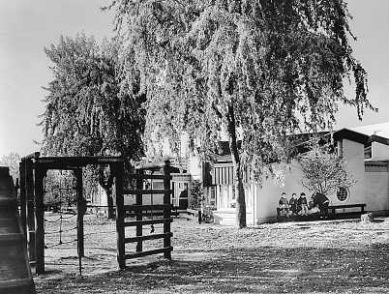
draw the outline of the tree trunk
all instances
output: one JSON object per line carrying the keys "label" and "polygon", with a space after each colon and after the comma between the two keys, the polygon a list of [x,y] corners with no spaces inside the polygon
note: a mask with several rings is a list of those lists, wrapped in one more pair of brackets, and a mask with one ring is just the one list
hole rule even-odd
{"label": "tree trunk", "polygon": [[246,216],[246,207],[245,194],[243,182],[243,176],[242,165],[238,149],[236,129],[236,123],[234,115],[234,109],[232,105],[229,108],[228,123],[229,145],[233,164],[234,184],[236,184],[237,189],[234,189],[235,196],[236,202],[236,226],[241,229],[247,227]]}

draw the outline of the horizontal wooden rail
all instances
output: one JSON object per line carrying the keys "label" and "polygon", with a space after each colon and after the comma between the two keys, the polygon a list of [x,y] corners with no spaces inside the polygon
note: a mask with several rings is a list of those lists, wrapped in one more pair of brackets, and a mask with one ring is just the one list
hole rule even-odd
{"label": "horizontal wooden rail", "polygon": [[172,193],[172,190],[166,190],[162,189],[164,190],[124,190],[123,193],[124,195],[133,194],[146,194],[150,195],[152,194],[154,195],[159,194]]}
{"label": "horizontal wooden rail", "polygon": [[142,257],[155,254],[163,253],[167,252],[171,252],[173,249],[173,247],[169,246],[171,247],[166,247],[164,248],[151,250],[134,253],[128,254],[125,255],[125,259],[130,259],[135,258]]}
{"label": "horizontal wooden rail", "polygon": [[50,164],[69,165],[80,166],[84,165],[99,164],[109,164],[114,163],[123,162],[123,158],[119,157],[109,156],[95,156],[97,157],[89,156],[76,156],[74,157],[41,157],[37,158],[37,162],[40,164]]}
{"label": "horizontal wooden rail", "polygon": [[21,158],[22,161],[30,159],[35,159],[39,157],[40,156],[40,152],[35,152],[31,154]]}
{"label": "horizontal wooden rail", "polygon": [[155,180],[159,179],[163,180],[172,178],[170,177],[172,176],[162,175],[157,175],[139,174],[130,174],[128,177],[131,179],[151,179]]}
{"label": "horizontal wooden rail", "polygon": [[146,220],[138,221],[124,222],[124,226],[126,227],[131,226],[143,225],[158,224],[162,223],[171,222],[173,221],[172,218],[164,218],[164,219]]}
{"label": "horizontal wooden rail", "polygon": [[[150,212],[144,212],[136,213],[132,212],[130,213],[126,213],[126,217],[130,218],[134,218],[139,215],[143,217],[152,218],[158,219],[156,218],[164,216],[164,211],[158,210],[156,211]],[[178,211],[177,214],[174,212],[173,212],[170,214],[176,216],[178,215]]]}
{"label": "horizontal wooden rail", "polygon": [[169,233],[155,234],[144,236],[133,237],[129,238],[125,238],[125,243],[132,243],[140,241],[152,240],[164,238],[169,238],[173,236],[173,235],[171,232]]}
{"label": "horizontal wooden rail", "polygon": [[173,208],[172,207],[171,205],[157,204],[155,205],[125,205],[124,208],[127,211],[137,211],[154,210],[162,210],[166,208],[169,209]]}

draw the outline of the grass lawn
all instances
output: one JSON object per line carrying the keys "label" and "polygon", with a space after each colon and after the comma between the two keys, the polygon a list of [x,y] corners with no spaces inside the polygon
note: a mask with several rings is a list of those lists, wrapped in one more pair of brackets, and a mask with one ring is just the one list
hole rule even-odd
{"label": "grass lawn", "polygon": [[[75,217],[65,216],[62,240],[63,244],[59,246],[59,237],[56,231],[59,227],[58,215],[47,214],[46,231],[50,233],[46,238],[47,249],[45,253],[47,274],[34,278],[38,293],[231,293],[389,293],[389,218],[369,224],[362,224],[357,221],[276,223],[240,230],[228,227],[205,224],[199,225],[194,220],[189,221],[183,216],[172,223],[174,251],[172,253],[172,261],[165,260],[159,255],[131,260],[127,260],[128,270],[117,271],[115,222],[100,219],[95,216],[87,216],[85,222],[85,257],[82,261],[82,277],[78,273],[78,263],[75,238]],[[162,244],[161,239],[144,243],[149,247],[160,248]],[[127,245],[126,251],[135,249]],[[133,232],[128,231],[128,236]]]}

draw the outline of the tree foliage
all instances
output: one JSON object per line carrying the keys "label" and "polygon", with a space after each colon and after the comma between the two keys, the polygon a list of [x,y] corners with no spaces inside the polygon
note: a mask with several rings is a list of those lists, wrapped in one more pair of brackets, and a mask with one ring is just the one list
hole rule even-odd
{"label": "tree foliage", "polygon": [[188,207],[191,209],[196,209],[200,208],[202,203],[204,200],[203,190],[203,186],[201,182],[198,180],[194,180],[193,182],[192,180],[191,187],[189,200]]}
{"label": "tree foliage", "polygon": [[[48,94],[44,101],[46,105],[41,124],[44,132],[44,139],[42,145],[43,154],[54,156],[122,156],[125,160],[126,170],[130,169],[130,160],[139,158],[143,153],[143,146],[141,140],[144,127],[144,115],[141,104],[145,96],[137,95],[137,91],[133,86],[131,91],[120,80],[117,67],[119,41],[111,41],[105,40],[100,47],[93,37],[88,37],[83,34],[78,34],[75,38],[61,37],[58,44],[45,48],[45,52],[52,62],[53,79],[46,88]],[[91,167],[86,173],[88,176],[85,182],[91,190],[96,189],[95,184],[99,182],[110,193],[113,182],[113,176],[105,166]]]}
{"label": "tree foliage", "polygon": [[[365,108],[372,108],[367,98],[367,85],[366,72],[355,58],[349,40],[353,37],[348,24],[350,17],[344,0],[320,1],[282,0],[278,1],[258,0],[188,0],[184,1],[168,0],[115,0],[110,8],[116,9],[117,34],[126,40],[120,59],[122,72],[129,81],[139,80],[140,91],[147,94],[147,108],[145,140],[149,142],[167,136],[175,147],[182,131],[186,131],[198,148],[199,153],[209,157],[214,153],[224,125],[229,139],[236,185],[238,227],[246,226],[245,198],[242,180],[244,171],[249,163],[254,170],[260,171],[264,165],[288,158],[291,134],[333,127],[339,102],[356,106],[357,115],[361,118]],[[345,97],[343,90],[344,78],[354,79],[356,97]]]}
{"label": "tree foliage", "polygon": [[76,180],[72,171],[65,171],[49,170],[44,180],[44,192],[45,190],[44,201],[45,205],[51,206],[51,208],[55,211],[67,206],[72,206],[76,205],[77,201],[77,194],[75,188],[76,184]]}
{"label": "tree foliage", "polygon": [[299,157],[299,161],[303,174],[302,185],[309,190],[314,192],[318,192],[326,195],[331,194],[341,187],[348,188],[355,184],[357,182],[350,173],[346,170],[344,160],[335,153],[330,151],[330,144],[319,145],[317,142],[310,142],[309,144],[310,150]]}
{"label": "tree foliage", "polygon": [[7,166],[9,167],[9,172],[13,179],[15,185],[16,183],[16,179],[19,179],[19,163],[21,159],[20,155],[18,153],[14,152],[11,152],[7,155],[3,155],[0,160],[0,165]]}
{"label": "tree foliage", "polygon": [[45,52],[54,65],[51,67],[54,77],[47,88],[48,94],[45,99],[46,107],[41,123],[44,129],[43,151],[48,154],[55,155],[120,155],[128,159],[135,158],[142,153],[142,147],[140,137],[142,133],[143,121],[139,103],[136,99],[128,99],[130,92],[122,95],[118,78],[116,72],[116,64],[118,43],[105,41],[100,49],[93,37],[87,37],[83,35],[77,35],[74,39],[67,37],[61,37],[59,44],[45,48]]}

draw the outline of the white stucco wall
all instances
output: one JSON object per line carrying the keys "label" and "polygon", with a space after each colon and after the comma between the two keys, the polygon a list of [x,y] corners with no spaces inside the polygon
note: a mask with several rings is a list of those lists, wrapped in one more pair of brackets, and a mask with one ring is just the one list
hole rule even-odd
{"label": "white stucco wall", "polygon": [[[349,189],[349,197],[344,201],[340,201],[335,194],[331,195],[327,195],[331,205],[365,203],[367,204],[366,210],[373,210],[377,209],[383,205],[387,205],[384,199],[383,195],[379,195],[374,191],[379,190],[386,186],[380,182],[380,185],[376,185],[374,189],[370,189],[371,196],[366,197],[368,188],[365,181],[364,152],[364,145],[350,140],[343,140],[343,156],[345,163],[345,167],[353,176],[358,182]],[[302,172],[297,161],[293,161],[285,170],[285,185],[282,187],[276,184],[273,179],[268,179],[263,181],[262,187],[256,186],[254,195],[255,195],[253,210],[254,223],[258,224],[272,219],[276,217],[276,209],[278,206],[278,202],[282,192],[286,193],[289,200],[293,191],[299,198],[300,192],[305,192],[308,199],[312,195],[313,191],[309,191],[301,185]],[[382,178],[376,177],[377,182]]]}
{"label": "white stucco wall", "polygon": [[202,178],[202,171],[201,162],[198,156],[190,155],[187,160],[188,169],[188,173],[192,175],[192,179],[195,180],[201,180]]}
{"label": "white stucco wall", "polygon": [[383,172],[366,172],[365,176],[366,178],[365,197],[367,205],[367,210],[372,211],[378,211],[389,210],[389,187],[388,185],[389,181],[389,177],[387,172],[381,171]]}
{"label": "white stucco wall", "polygon": [[343,158],[345,162],[345,167],[348,172],[352,175],[357,182],[353,186],[349,188],[349,197],[344,201],[339,201],[335,195],[331,195],[331,201],[333,205],[340,204],[348,204],[365,203],[367,204],[366,209],[370,210],[369,204],[366,197],[365,173],[364,156],[364,145],[360,143],[345,139],[343,139]]}
{"label": "white stucco wall", "polygon": [[277,214],[276,209],[278,205],[282,192],[287,193],[287,199],[291,198],[292,193],[296,193],[298,198],[303,191],[309,197],[312,193],[301,185],[302,172],[298,165],[297,161],[293,161],[290,165],[285,168],[285,177],[284,186],[282,186],[273,179],[269,178],[267,180],[263,180],[262,186],[256,185],[253,188],[254,195],[253,204],[253,210],[254,223],[259,224],[270,220],[276,218]]}
{"label": "white stucco wall", "polygon": [[382,144],[378,142],[372,142],[372,156],[371,160],[388,160],[389,158],[389,145]]}
{"label": "white stucco wall", "polygon": [[108,204],[108,199],[107,194],[101,185],[98,185],[97,194],[95,198],[96,202],[95,205],[107,206]]}

